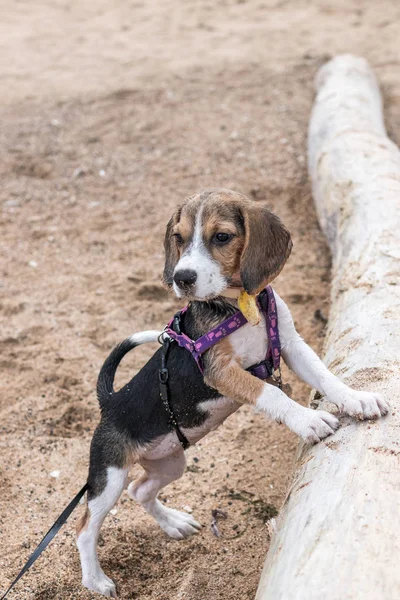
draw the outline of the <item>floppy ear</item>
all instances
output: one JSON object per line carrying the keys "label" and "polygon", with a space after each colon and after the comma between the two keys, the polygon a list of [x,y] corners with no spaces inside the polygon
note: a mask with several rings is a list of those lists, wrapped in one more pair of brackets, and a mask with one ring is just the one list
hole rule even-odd
{"label": "floppy ear", "polygon": [[258,293],[279,274],[290,254],[292,247],[291,235],[279,218],[264,207],[257,205],[242,207],[245,231],[245,242],[240,261],[240,274],[243,286],[246,292],[253,295]]}
{"label": "floppy ear", "polygon": [[172,235],[174,226],[179,222],[180,213],[180,209],[174,213],[167,225],[164,241],[165,259],[165,264],[163,274],[163,283],[170,287],[173,283],[173,273],[179,258],[178,248],[175,240]]}

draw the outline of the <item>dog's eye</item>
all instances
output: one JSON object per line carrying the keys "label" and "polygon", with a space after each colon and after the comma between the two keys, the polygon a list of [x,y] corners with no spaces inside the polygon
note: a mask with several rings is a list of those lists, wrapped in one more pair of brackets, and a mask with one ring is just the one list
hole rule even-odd
{"label": "dog's eye", "polygon": [[182,245],[184,242],[183,238],[182,238],[181,234],[177,233],[174,233],[173,236],[175,239],[178,245]]}
{"label": "dog's eye", "polygon": [[232,239],[233,235],[232,234],[224,233],[220,232],[222,233],[219,233],[215,234],[214,239],[216,243],[220,244],[224,244],[228,242]]}

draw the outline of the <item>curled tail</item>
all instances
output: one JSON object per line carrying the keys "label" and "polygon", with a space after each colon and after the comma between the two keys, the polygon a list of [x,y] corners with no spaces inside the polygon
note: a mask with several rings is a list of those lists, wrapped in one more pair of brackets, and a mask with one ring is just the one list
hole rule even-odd
{"label": "curled tail", "polygon": [[97,394],[100,404],[114,393],[113,385],[116,371],[123,358],[129,351],[138,346],[145,343],[157,341],[157,340],[161,333],[160,331],[151,330],[138,333],[132,335],[117,346],[113,350],[105,361],[100,371],[97,383]]}

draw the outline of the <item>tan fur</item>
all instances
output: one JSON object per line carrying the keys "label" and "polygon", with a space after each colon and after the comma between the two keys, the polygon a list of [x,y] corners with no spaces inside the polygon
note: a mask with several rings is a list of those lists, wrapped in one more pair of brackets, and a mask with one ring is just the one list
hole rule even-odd
{"label": "tan fur", "polygon": [[238,235],[238,230],[234,222],[227,219],[220,218],[216,213],[215,215],[211,215],[204,221],[203,217],[203,233],[205,241],[211,240],[214,234],[218,232],[224,232]]}
{"label": "tan fur", "polygon": [[[223,275],[231,278],[236,273],[238,273],[240,265],[240,259],[244,243],[243,238],[239,237],[232,239],[228,246],[214,247],[212,248],[211,253],[212,257],[221,265],[221,271]],[[239,281],[239,287],[241,287],[241,281]],[[223,230],[221,231],[229,233]]]}
{"label": "tan fur", "polygon": [[190,240],[193,234],[193,229],[194,225],[192,221],[187,214],[182,214],[178,223],[174,226],[173,230],[173,234],[177,233],[181,235],[183,239],[185,244]]}
{"label": "tan fur", "polygon": [[[173,273],[175,266],[188,243],[192,239],[195,222],[195,218],[201,204],[201,195],[195,195],[190,197],[175,211],[167,225],[164,241],[165,259],[165,265],[163,275],[163,283],[169,287],[173,285]],[[180,232],[185,243],[180,246],[173,235]]]}
{"label": "tan fur", "polygon": [[205,357],[205,382],[212,387],[216,389],[223,395],[235,399],[237,402],[255,405],[263,390],[264,384],[261,380],[255,377],[243,369],[239,362],[234,356],[232,346],[229,340],[226,338],[210,349]]}
{"label": "tan fur", "polygon": [[210,248],[210,252],[214,259],[220,263],[222,274],[230,278],[234,273],[239,271],[241,254],[244,244],[244,237],[238,230],[233,222],[223,221],[219,221],[218,218],[212,218],[204,225],[205,234],[210,237],[205,238],[210,240],[212,236],[219,232],[233,234],[235,237],[230,241],[228,245],[218,246],[215,245]]}
{"label": "tan fur", "polygon": [[90,512],[88,506],[86,506],[85,512],[78,520],[76,524],[76,536],[79,537],[79,536],[83,530],[87,528],[90,518]]}
{"label": "tan fur", "polygon": [[180,209],[178,209],[172,216],[166,227],[166,232],[164,241],[165,259],[165,263],[163,275],[163,281],[166,286],[171,286],[173,281],[173,272],[176,264],[179,259],[179,251],[177,243],[173,236],[173,234],[175,227],[179,221],[180,217]]}

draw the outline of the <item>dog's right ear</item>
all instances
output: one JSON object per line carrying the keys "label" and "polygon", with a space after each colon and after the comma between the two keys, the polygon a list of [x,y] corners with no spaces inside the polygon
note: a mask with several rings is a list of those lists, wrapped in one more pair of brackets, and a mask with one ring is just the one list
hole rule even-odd
{"label": "dog's right ear", "polygon": [[280,273],[290,254],[292,247],[291,237],[289,232],[277,216],[270,212],[265,206],[254,203],[247,203],[242,209],[246,236],[240,264],[240,273],[243,286],[246,292],[252,295],[257,294]]}
{"label": "dog's right ear", "polygon": [[166,286],[171,287],[173,283],[173,275],[175,267],[179,259],[179,254],[177,244],[173,235],[173,230],[175,226],[179,221],[180,217],[181,209],[178,209],[168,222],[164,241],[165,259],[165,264],[163,274],[163,281]]}

